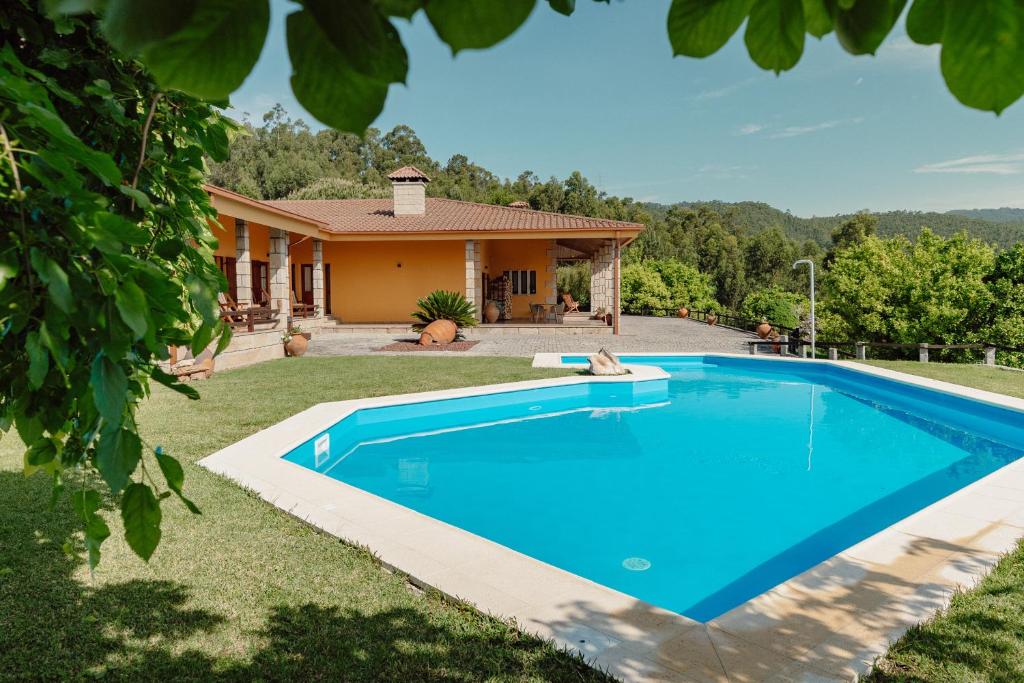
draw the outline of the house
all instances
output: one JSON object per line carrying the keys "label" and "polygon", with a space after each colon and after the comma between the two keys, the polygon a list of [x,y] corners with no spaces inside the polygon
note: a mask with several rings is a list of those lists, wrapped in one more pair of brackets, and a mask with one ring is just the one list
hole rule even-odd
{"label": "house", "polygon": [[214,257],[227,278],[233,300],[268,305],[280,320],[292,313],[291,298],[314,306],[314,318],[300,323],[311,328],[342,325],[351,330],[391,324],[407,329],[417,300],[435,289],[460,290],[482,312],[485,301],[511,287],[511,311],[496,326],[504,326],[503,331],[532,328],[535,333],[550,321],[549,308],[557,302],[556,264],[561,260],[590,259],[592,311],[602,307],[613,314],[612,331],[618,332],[618,274],[621,249],[641,232],[642,224],[530,210],[521,203],[502,206],[426,197],[427,176],[415,167],[402,167],[389,175],[393,188],[392,199],[258,201],[218,187],[206,186],[219,215],[213,230],[220,243]]}

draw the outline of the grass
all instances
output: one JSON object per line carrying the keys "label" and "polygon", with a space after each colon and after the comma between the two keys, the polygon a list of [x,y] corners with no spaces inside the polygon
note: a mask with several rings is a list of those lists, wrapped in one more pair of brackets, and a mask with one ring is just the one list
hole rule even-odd
{"label": "grass", "polygon": [[1024,372],[977,365],[934,363],[923,363],[915,361],[876,361],[866,361],[867,364],[916,375],[1016,397],[1024,398]]}
{"label": "grass", "polygon": [[204,510],[201,516],[190,515],[174,500],[165,501],[162,543],[148,566],[129,552],[115,511],[105,513],[113,532],[103,548],[102,564],[91,578],[80,555],[66,555],[61,546],[78,528],[66,501],[49,510],[49,482],[43,476],[24,477],[21,472],[21,444],[8,435],[0,445],[0,679],[35,680],[77,678],[215,680],[472,681],[595,681],[608,679],[552,645],[434,594],[413,591],[403,577],[385,572],[370,554],[317,532],[236,486],[194,465],[199,458],[320,401],[544,377],[561,373],[531,369],[526,359],[468,358],[345,357],[288,359],[221,374],[199,385],[203,399],[194,403],[159,387],[140,411],[140,427],[150,445],[160,445],[184,461],[187,494]]}
{"label": "grass", "polygon": [[[989,681],[998,683],[1024,680],[1024,544],[1002,559],[990,574],[974,588],[955,595],[948,609],[928,621],[909,630],[877,663],[867,680],[873,683],[912,681]],[[912,361],[870,361],[872,365],[1013,396],[1024,398],[1024,373],[980,366],[930,363],[926,364]]]}

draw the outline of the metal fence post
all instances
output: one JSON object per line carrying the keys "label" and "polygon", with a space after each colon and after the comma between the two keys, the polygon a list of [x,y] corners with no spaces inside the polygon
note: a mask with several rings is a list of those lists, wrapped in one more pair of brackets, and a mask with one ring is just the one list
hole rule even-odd
{"label": "metal fence post", "polygon": [[990,366],[994,366],[996,363],[996,347],[992,346],[984,346],[984,364]]}
{"label": "metal fence post", "polygon": [[867,356],[867,346],[865,342],[856,342],[856,359],[861,360],[866,360]]}
{"label": "metal fence post", "polygon": [[926,343],[921,343],[918,345],[919,355],[919,361],[925,363],[929,362],[929,345]]}

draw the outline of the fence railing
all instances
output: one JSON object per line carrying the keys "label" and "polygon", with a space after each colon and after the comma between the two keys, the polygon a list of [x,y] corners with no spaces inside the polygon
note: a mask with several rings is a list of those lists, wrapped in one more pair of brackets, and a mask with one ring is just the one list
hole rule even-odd
{"label": "fence railing", "polygon": [[[750,319],[728,313],[688,309],[687,318],[700,322],[708,322],[708,316],[715,316],[715,325],[740,331],[753,332],[765,321],[781,334],[788,334],[792,336],[799,336],[796,330],[770,321]],[[658,317],[678,317],[678,307],[668,308],[642,307],[638,314],[645,316],[652,316],[656,313],[663,314]]]}
{"label": "fence railing", "polygon": [[[919,362],[931,362],[931,351],[959,350],[964,351],[983,351],[983,364],[992,366],[996,365],[996,351],[1012,353],[1024,353],[1024,348],[1012,347],[989,343],[944,344],[926,343],[911,344],[882,342],[851,341],[838,341],[816,340],[817,352],[825,351],[828,358],[834,360],[842,357],[866,361],[868,357],[868,350],[872,348],[895,350],[916,350]],[[811,344],[808,340],[784,336],[777,342],[766,340],[753,340],[748,343],[751,355],[755,355],[767,345],[772,353],[786,353],[807,357]]]}

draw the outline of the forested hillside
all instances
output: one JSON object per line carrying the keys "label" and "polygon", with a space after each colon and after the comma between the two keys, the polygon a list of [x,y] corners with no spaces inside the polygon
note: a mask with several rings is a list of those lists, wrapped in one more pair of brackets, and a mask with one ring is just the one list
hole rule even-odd
{"label": "forested hillside", "polygon": [[[906,211],[872,212],[878,220],[878,234],[883,237],[901,235],[916,236],[923,227],[928,227],[937,235],[949,236],[966,229],[971,236],[1001,247],[1007,247],[1024,240],[1024,210],[1003,208],[958,211],[945,213]],[[800,217],[760,202],[736,202],[707,201],[703,202],[682,202],[676,205],[691,208],[703,205],[723,214],[730,214],[736,223],[755,233],[771,227],[781,227],[787,236],[798,241],[812,240],[824,247],[829,245],[833,229],[851,218],[853,214],[840,214],[829,217]],[[665,216],[669,206],[658,204],[644,204],[653,216]]]}

